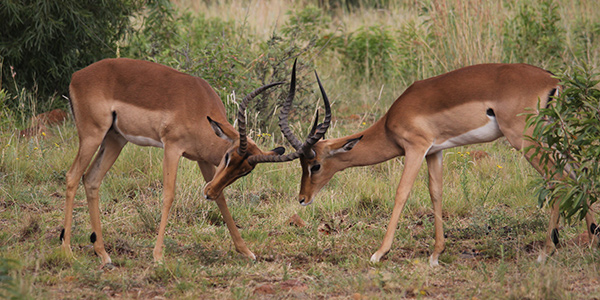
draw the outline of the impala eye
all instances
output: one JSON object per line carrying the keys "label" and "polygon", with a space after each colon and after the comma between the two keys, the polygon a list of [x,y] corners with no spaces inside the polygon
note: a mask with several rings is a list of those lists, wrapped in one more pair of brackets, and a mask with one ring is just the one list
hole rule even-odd
{"label": "impala eye", "polygon": [[230,157],[228,151],[225,155],[224,161],[225,159],[225,164],[226,166],[230,163],[229,162]]}
{"label": "impala eye", "polygon": [[311,167],[310,169],[311,173],[315,173],[319,171],[321,167],[321,165],[320,164],[316,164],[312,166]]}

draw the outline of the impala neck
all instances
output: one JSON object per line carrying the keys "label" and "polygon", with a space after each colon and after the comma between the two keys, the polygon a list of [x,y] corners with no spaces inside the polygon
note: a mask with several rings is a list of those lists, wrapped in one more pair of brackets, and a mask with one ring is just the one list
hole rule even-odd
{"label": "impala neck", "polygon": [[385,125],[386,116],[367,129],[359,133],[331,140],[333,145],[337,144],[342,145],[351,139],[363,137],[353,149],[347,152],[338,154],[334,157],[338,160],[338,167],[342,170],[349,167],[366,166],[380,163],[404,154],[404,150],[393,140],[389,137]]}

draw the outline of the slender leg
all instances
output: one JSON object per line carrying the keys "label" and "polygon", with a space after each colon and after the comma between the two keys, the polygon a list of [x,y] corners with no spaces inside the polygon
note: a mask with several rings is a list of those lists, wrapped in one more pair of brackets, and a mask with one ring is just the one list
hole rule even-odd
{"label": "slender leg", "polygon": [[[541,263],[545,261],[549,255],[553,254],[559,241],[558,238],[558,226],[560,210],[560,203],[559,199],[555,199],[554,203],[551,209],[550,217],[545,244],[541,252],[538,257],[537,261]],[[510,131],[505,132],[505,135],[513,147],[518,150],[524,149],[533,144],[531,141],[525,141],[520,133],[523,130],[514,132]],[[543,176],[545,175],[538,156],[532,156],[533,151],[529,151],[528,153],[524,153],[524,155],[533,167]],[[585,217],[587,225],[588,235],[593,238],[590,240],[593,242],[597,240],[593,231],[595,228],[594,218],[589,211]],[[550,169],[554,167],[552,162],[548,162]],[[564,174],[561,176],[568,176],[568,174]],[[561,177],[559,174],[557,177]]]}
{"label": "slender leg", "polygon": [[590,243],[590,245],[597,245],[598,243],[599,236],[600,232],[600,228],[598,228],[596,223],[592,214],[588,212],[585,217],[588,232]]}
{"label": "slender leg", "polygon": [[171,148],[165,145],[163,164],[163,204],[157,240],[153,253],[155,263],[163,263],[163,254],[164,238],[169,212],[174,200],[176,179],[178,164],[180,158],[182,154],[180,151]]}
{"label": "slender leg", "polygon": [[406,149],[405,165],[401,179],[395,195],[395,202],[391,218],[381,246],[371,257],[371,262],[377,262],[390,250],[394,235],[399,219],[401,213],[410,193],[411,189],[418,174],[419,169],[425,155],[426,150],[419,151],[414,149],[410,150]]}
{"label": "slender leg", "polygon": [[[251,259],[255,260],[256,256],[248,249],[240,234],[232,217],[228,209],[226,201],[222,193],[215,201],[219,208],[229,231],[237,252],[238,252]],[[203,162],[197,162],[200,168],[204,178],[208,183],[213,177],[215,172],[215,168],[213,165]]]}
{"label": "slender leg", "polygon": [[429,189],[433,207],[434,213],[435,239],[434,250],[429,260],[430,266],[434,267],[439,265],[438,259],[440,255],[444,250],[445,246],[444,233],[442,215],[442,211],[443,169],[443,158],[442,151],[437,152],[437,153],[426,156],[427,166],[428,164],[429,180]]}
{"label": "slender leg", "polygon": [[84,182],[91,221],[92,231],[91,239],[96,253],[101,259],[102,263],[101,268],[106,265],[111,266],[111,259],[104,247],[103,237],[101,228],[99,204],[99,188],[103,179],[116,160],[127,141],[120,135],[113,131],[109,131],[101,145],[97,155],[84,177]]}
{"label": "slender leg", "polygon": [[[545,244],[537,259],[540,263],[544,262],[549,255],[553,254],[556,248],[556,244],[558,244],[558,227],[560,208],[560,201],[556,199],[551,209],[550,218],[547,230],[547,234]],[[511,144],[518,150],[519,150],[533,144],[532,142],[523,140],[521,135],[516,135],[508,134],[506,136]],[[543,176],[545,176],[538,156],[533,156],[531,151],[523,154],[526,158],[535,169]],[[553,167],[552,165],[548,167]]]}
{"label": "slender leg", "polygon": [[72,251],[70,245],[70,241],[72,230],[72,225],[73,211],[75,195],[81,179],[84,173],[102,141],[104,133],[97,131],[86,134],[80,134],[78,152],[72,165],[66,175],[66,184],[67,182],[66,192],[65,213],[64,228],[61,234],[62,244],[61,246],[63,250],[67,255],[72,256]]}
{"label": "slender leg", "polygon": [[538,263],[544,263],[548,256],[552,255],[556,249],[556,244],[558,244],[558,226],[560,207],[560,201],[556,200],[552,207],[551,211],[549,224],[548,226],[545,244],[537,259]]}

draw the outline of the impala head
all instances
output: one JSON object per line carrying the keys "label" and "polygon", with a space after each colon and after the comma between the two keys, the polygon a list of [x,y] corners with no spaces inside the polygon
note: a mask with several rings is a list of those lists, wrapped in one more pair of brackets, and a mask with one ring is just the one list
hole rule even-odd
{"label": "impala head", "polygon": [[238,127],[239,135],[233,132],[226,132],[222,126],[209,118],[212,127],[216,135],[233,143],[222,159],[212,180],[205,187],[204,194],[207,199],[215,199],[220,196],[224,188],[236,181],[237,179],[250,173],[258,163],[275,162],[287,162],[305,156],[314,158],[314,152],[311,148],[325,133],[331,121],[331,115],[329,102],[317,75],[317,79],[325,102],[326,116],[323,124],[317,125],[318,115],[310,135],[303,144],[294,136],[289,127],[287,119],[295,93],[296,67],[296,62],[294,62],[289,94],[281,110],[279,126],[284,135],[297,151],[287,155],[283,155],[285,150],[281,147],[266,152],[259,149],[253,141],[246,136],[246,122],[245,113],[248,101],[265,89],[279,83],[263,87],[246,96],[240,105],[238,113]]}
{"label": "impala head", "polygon": [[207,199],[216,199],[222,193],[223,189],[234,182],[238,179],[250,173],[257,164],[248,159],[254,156],[253,160],[257,157],[275,156],[282,155],[285,151],[284,147],[279,147],[270,151],[264,152],[250,139],[244,136],[241,129],[239,136],[237,132],[225,132],[225,127],[222,127],[221,124],[209,118],[208,119],[216,135],[232,143],[232,146],[227,150],[220,163],[212,180],[206,186],[204,190],[204,194]]}
{"label": "impala head", "polygon": [[323,140],[319,141],[311,148],[314,154],[313,157],[304,156],[300,158],[302,169],[302,174],[300,191],[298,199],[300,204],[304,206],[311,204],[314,198],[324,185],[328,183],[335,173],[343,169],[338,164],[341,156],[351,150],[363,138],[361,137],[338,140]]}

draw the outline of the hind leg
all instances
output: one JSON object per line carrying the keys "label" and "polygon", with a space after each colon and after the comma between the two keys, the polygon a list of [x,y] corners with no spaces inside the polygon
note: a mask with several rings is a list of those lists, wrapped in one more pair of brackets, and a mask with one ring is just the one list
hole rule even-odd
{"label": "hind leg", "polygon": [[437,152],[437,153],[426,156],[427,166],[428,164],[429,180],[429,190],[433,208],[434,216],[435,239],[434,250],[429,260],[431,268],[439,265],[438,259],[445,248],[445,243],[442,214],[442,198],[443,182],[442,184],[443,176],[443,158],[442,151]]}
{"label": "hind leg", "polygon": [[103,179],[116,160],[124,146],[127,142],[124,137],[112,130],[110,130],[105,137],[101,145],[97,155],[84,177],[84,183],[90,216],[92,229],[91,240],[96,254],[101,258],[102,266],[111,265],[111,259],[105,249],[101,227],[99,204],[99,188]]}
{"label": "hind leg", "polygon": [[[541,253],[539,255],[537,261],[541,263],[545,261],[548,256],[553,254],[559,242],[558,224],[560,213],[560,203],[559,199],[555,199],[551,209],[549,224],[547,230],[546,241]],[[504,133],[513,147],[518,150],[524,149],[534,144],[533,142],[525,140],[522,134],[508,133]],[[538,156],[533,156],[533,150],[523,154],[533,167],[543,176],[545,176],[545,172]],[[594,218],[589,211],[585,217],[587,225],[588,234],[592,242],[596,242],[596,226],[594,222]],[[548,162],[548,168],[554,168],[554,164],[552,162]],[[570,174],[564,174],[560,177],[568,176]]]}
{"label": "hind leg", "polygon": [[105,133],[99,130],[95,130],[89,134],[79,134],[79,147],[78,152],[72,165],[66,175],[66,191],[65,214],[64,227],[61,234],[62,246],[63,251],[69,255],[72,256],[70,241],[72,229],[72,224],[74,201],[79,182],[102,141]]}

